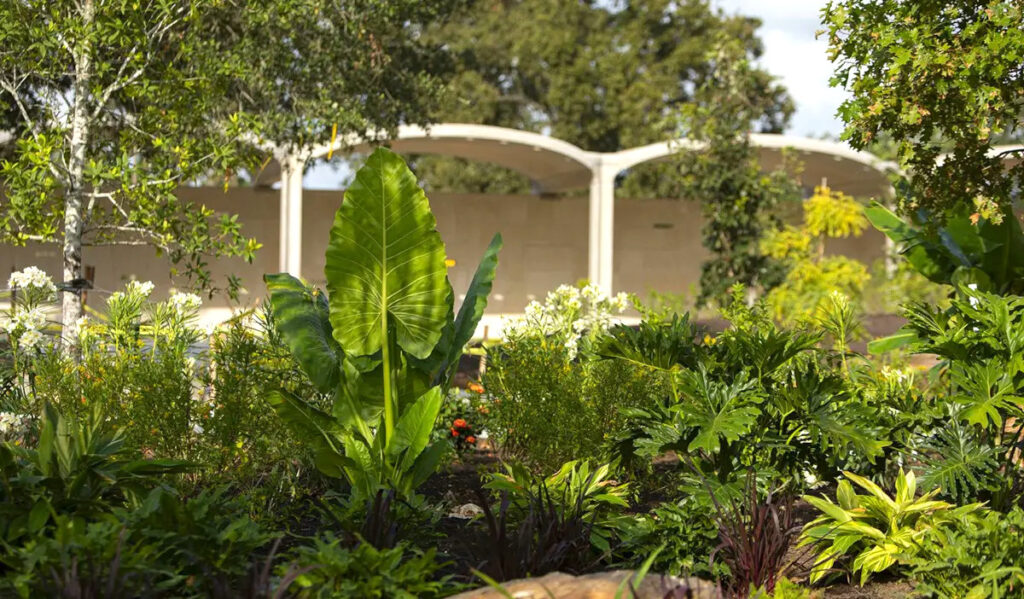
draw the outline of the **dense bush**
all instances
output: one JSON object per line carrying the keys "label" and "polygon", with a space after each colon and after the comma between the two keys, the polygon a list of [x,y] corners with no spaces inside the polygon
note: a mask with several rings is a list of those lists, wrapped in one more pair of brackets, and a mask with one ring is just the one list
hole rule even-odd
{"label": "dense bush", "polygon": [[611,322],[612,315],[625,309],[625,297],[606,299],[592,286],[578,288],[563,286],[550,294],[545,304],[532,303],[522,321],[509,325],[506,340],[489,351],[484,385],[493,402],[492,430],[503,456],[525,463],[537,472],[546,472],[580,456],[597,456],[603,443],[622,424],[624,408],[646,406],[659,397],[665,387],[662,378],[628,364],[590,360],[593,343]]}

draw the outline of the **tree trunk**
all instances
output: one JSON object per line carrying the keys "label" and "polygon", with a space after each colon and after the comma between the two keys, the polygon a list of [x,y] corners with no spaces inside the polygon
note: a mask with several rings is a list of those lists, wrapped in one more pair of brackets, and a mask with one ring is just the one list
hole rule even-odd
{"label": "tree trunk", "polygon": [[[65,193],[65,206],[63,260],[63,279],[66,283],[83,277],[82,256],[83,209],[86,191],[84,173],[90,129],[89,100],[91,96],[90,83],[93,68],[92,57],[92,25],[95,15],[94,0],[84,0],[81,5],[83,37],[74,47],[74,65],[73,101],[68,168],[68,183]],[[72,291],[65,291],[62,296],[62,325],[68,327],[82,315],[82,303],[80,294]],[[65,344],[74,344],[74,339],[65,338]]]}

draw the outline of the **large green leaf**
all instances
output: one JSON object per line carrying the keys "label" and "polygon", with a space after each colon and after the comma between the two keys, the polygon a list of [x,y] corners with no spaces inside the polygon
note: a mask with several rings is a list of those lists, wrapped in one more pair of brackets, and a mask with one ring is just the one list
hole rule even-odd
{"label": "large green leaf", "polygon": [[[343,426],[330,415],[310,405],[294,394],[284,390],[275,390],[268,393],[267,400],[279,416],[294,433],[312,446],[318,456],[317,466],[331,464],[321,472],[329,476],[338,476],[338,467],[342,461],[348,464],[344,459],[343,443],[347,435]],[[327,460],[325,454],[334,454],[333,460]]]}
{"label": "large green leaf", "polygon": [[946,283],[956,265],[951,263],[948,250],[940,245],[929,242],[920,230],[907,223],[893,212],[878,202],[873,202],[865,210],[865,215],[874,227],[883,233],[897,244],[899,250],[913,267],[921,274],[933,282]]}
{"label": "large green leaf", "polygon": [[713,453],[719,451],[721,441],[732,442],[737,440],[752,428],[761,412],[754,404],[762,399],[753,391],[754,381],[749,381],[740,375],[731,386],[710,379],[702,367],[699,371],[684,371],[680,376],[680,391],[689,401],[681,405],[681,414],[685,423],[697,429],[697,436],[689,443],[688,451],[704,450]]}
{"label": "large green leaf", "polygon": [[439,339],[447,317],[445,251],[426,197],[414,176],[400,156],[380,147],[372,154],[347,191],[332,228],[326,256],[325,272],[330,296],[330,320],[335,338],[347,354],[369,355],[379,351],[387,340],[389,328],[394,330],[397,345],[416,358],[427,358]]}
{"label": "large green leaf", "polygon": [[393,437],[389,439],[386,451],[388,458],[399,461],[397,465],[399,471],[406,471],[427,445],[441,406],[442,396],[439,387],[432,387],[412,404],[400,417],[397,423]]}
{"label": "large green leaf", "polygon": [[486,308],[496,273],[499,252],[503,244],[500,233],[495,235],[486,250],[474,274],[462,304],[455,319],[453,332],[442,369],[442,386],[447,387],[447,382],[457,364],[465,346],[471,339]]}
{"label": "large green leaf", "polygon": [[333,337],[328,304],[324,295],[308,287],[296,278],[286,273],[264,275],[270,295],[270,302],[275,324],[296,360],[318,390],[327,394],[338,386],[341,377],[340,364],[344,353]]}

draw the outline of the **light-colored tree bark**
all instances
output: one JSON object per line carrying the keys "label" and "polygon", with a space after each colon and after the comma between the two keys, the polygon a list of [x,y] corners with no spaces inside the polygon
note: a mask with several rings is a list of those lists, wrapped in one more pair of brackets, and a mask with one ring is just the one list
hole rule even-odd
{"label": "light-colored tree bark", "polygon": [[[81,37],[74,49],[74,61],[75,67],[73,89],[73,97],[67,183],[64,200],[65,206],[63,256],[63,277],[65,283],[82,278],[82,254],[83,210],[85,194],[84,174],[90,129],[89,111],[91,94],[90,83],[93,68],[91,43],[91,36],[87,33]],[[62,322],[66,325],[75,321],[82,315],[81,294],[65,290],[62,300]],[[83,27],[87,32],[95,18],[94,0],[84,0],[80,5]],[[67,344],[70,336],[64,336]]]}

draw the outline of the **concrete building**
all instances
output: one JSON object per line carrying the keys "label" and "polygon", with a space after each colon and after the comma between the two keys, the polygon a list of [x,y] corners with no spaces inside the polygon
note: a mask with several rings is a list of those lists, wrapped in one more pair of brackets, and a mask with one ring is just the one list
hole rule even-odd
{"label": "concrete building", "polygon": [[[608,293],[625,291],[647,296],[652,289],[662,293],[688,293],[697,282],[705,254],[700,241],[701,218],[696,203],[672,199],[642,200],[615,197],[615,177],[640,163],[667,159],[681,147],[694,147],[688,140],[654,144],[613,153],[588,152],[561,140],[534,133],[481,125],[443,124],[429,128],[403,127],[389,146],[399,153],[448,155],[493,163],[520,172],[531,180],[539,194],[518,196],[428,194],[450,259],[456,261],[449,274],[457,293],[467,287],[477,261],[494,233],[501,232],[505,241],[488,310],[479,334],[495,336],[503,315],[519,313],[530,300],[540,298],[560,284],[588,279]],[[219,188],[183,187],[178,196],[219,211],[238,214],[246,234],[264,243],[253,265],[234,259],[211,264],[215,280],[229,273],[239,276],[244,284],[243,305],[253,305],[265,295],[261,277],[266,272],[286,271],[322,286],[324,253],[333,218],[344,194],[340,191],[303,190],[301,172],[307,163],[347,147],[363,152],[369,148],[355,140],[339,140],[333,148],[325,145],[298,156],[273,150],[275,161],[264,170],[254,187]],[[801,178],[809,189],[825,179],[832,188],[857,197],[886,197],[890,192],[888,174],[895,166],[835,142],[787,136],[758,134],[751,136],[766,169],[778,165],[784,148],[791,148],[805,167]],[[95,288],[88,301],[92,304],[130,279],[153,280],[164,295],[172,286],[166,261],[145,247],[85,248],[84,263],[95,268]],[[31,245],[24,248],[0,247],[0,274],[34,264],[59,276],[60,258],[57,245]],[[830,249],[870,263],[884,255],[884,238],[873,230],[862,237],[837,243]],[[219,321],[229,316],[233,307],[223,298],[214,298],[204,308],[204,321]]]}

